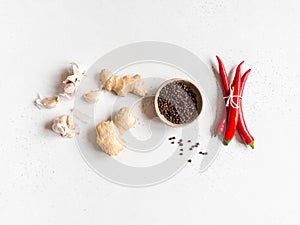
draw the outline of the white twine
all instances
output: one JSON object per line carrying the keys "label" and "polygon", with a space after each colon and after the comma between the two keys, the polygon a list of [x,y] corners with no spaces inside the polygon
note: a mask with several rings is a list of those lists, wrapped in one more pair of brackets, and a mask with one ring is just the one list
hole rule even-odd
{"label": "white twine", "polygon": [[228,96],[222,98],[227,99],[225,106],[227,107],[231,106],[233,108],[239,108],[239,104],[238,103],[234,101],[234,97],[238,98],[242,98],[242,96],[238,95],[233,95],[234,91],[234,87],[230,87],[230,91],[229,96]]}

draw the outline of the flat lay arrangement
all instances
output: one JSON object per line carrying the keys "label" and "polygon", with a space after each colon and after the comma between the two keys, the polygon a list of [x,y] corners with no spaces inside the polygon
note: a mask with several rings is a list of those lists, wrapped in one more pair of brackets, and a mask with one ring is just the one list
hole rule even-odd
{"label": "flat lay arrangement", "polygon": [[[197,81],[176,75],[168,74],[171,78],[166,80],[163,79],[159,82],[155,82],[156,88],[152,86],[150,91],[146,89],[150,86],[147,82],[153,79],[144,79],[142,74],[135,70],[134,74],[122,74],[113,72],[107,68],[98,68],[98,74],[89,74],[89,70],[76,63],[72,63],[72,68],[66,79],[62,81],[63,89],[63,93],[58,93],[56,96],[45,98],[38,97],[35,101],[36,106],[39,108],[51,109],[56,107],[64,101],[82,95],[77,99],[82,103],[81,107],[76,107],[68,114],[62,115],[53,120],[52,130],[64,137],[73,137],[77,134],[77,139],[81,140],[85,138],[90,140],[89,136],[80,135],[80,126],[73,121],[74,114],[78,121],[82,121],[83,114],[85,118],[92,117],[94,113],[83,113],[82,109],[92,105],[95,109],[98,105],[104,105],[108,95],[115,96],[115,100],[126,99],[130,96],[135,99],[134,103],[120,105],[116,110],[114,105],[111,110],[111,115],[101,121],[97,121],[94,127],[94,134],[96,134],[97,151],[100,156],[103,152],[110,156],[117,156],[120,154],[127,154],[133,144],[125,133],[131,132],[131,127],[134,130],[142,130],[143,123],[136,122],[141,120],[139,116],[134,114],[137,109],[137,105],[140,105],[138,115],[142,115],[146,119],[148,124],[154,118],[160,118],[156,122],[167,129],[162,133],[158,131],[162,136],[168,133],[171,134],[174,129],[180,130],[183,126],[188,132],[192,132],[193,128],[187,125],[201,126],[202,123],[208,123],[209,127],[217,122],[213,120],[203,121],[199,124],[198,118],[201,117],[202,108],[206,108],[205,98],[206,94],[204,89],[197,87]],[[214,134],[220,138],[224,145],[228,145],[233,138],[236,130],[238,131],[244,143],[254,149],[254,139],[247,128],[242,108],[242,97],[245,84],[251,69],[247,69],[242,76],[241,72],[244,61],[237,66],[233,81],[230,83],[224,64],[218,56],[216,56],[219,69],[219,78],[223,87],[224,100],[218,99],[221,104],[213,105],[208,104],[214,112],[219,111],[220,108],[224,108],[221,119],[215,128]],[[95,77],[89,81],[94,82],[93,87],[88,90],[81,89],[84,94],[77,94],[82,78],[91,76]],[[206,149],[202,149],[199,153],[203,158],[210,154],[215,155],[212,151],[219,148],[210,149],[210,144]],[[168,46],[166,43],[150,42],[144,42],[143,52],[147,52],[148,45],[161,47],[161,44]],[[181,137],[178,142],[177,155],[184,156],[183,146],[184,142]],[[159,139],[148,142],[153,146],[157,145],[157,148],[162,145]],[[193,152],[201,144],[197,141],[195,145],[191,145],[188,149]],[[182,164],[188,162],[192,162],[192,154],[187,159],[181,158]],[[200,85],[202,84],[202,73],[194,75],[199,79]],[[146,118],[145,115],[150,110],[154,113],[150,118]],[[172,139],[171,144],[175,144],[176,138],[175,135]],[[142,148],[134,151],[143,151],[145,146],[142,143]],[[214,157],[210,156],[210,162],[205,164],[211,164]],[[207,72],[206,76],[212,76],[212,72]],[[137,44],[133,44],[131,48],[135,48]],[[198,131],[198,136],[202,136],[200,131]],[[174,151],[165,148],[165,151]],[[98,164],[103,164],[103,161],[99,161]],[[145,99],[148,104],[145,106]],[[212,134],[207,138],[211,138]],[[86,146],[81,148],[86,149]],[[126,46],[119,49],[126,48]],[[216,78],[215,83],[218,82]]]}
{"label": "flat lay arrangement", "polygon": [[156,1],[110,0],[66,1],[0,0],[0,25],[1,103],[0,186],[0,223],[7,225],[58,225],[62,224],[87,225],[195,225],[204,224],[257,225],[270,224],[275,225],[300,224],[296,203],[299,198],[300,181],[299,176],[298,125],[300,121],[300,76],[298,67],[300,34],[300,0],[248,1],[241,0],[189,1],[164,0]]}

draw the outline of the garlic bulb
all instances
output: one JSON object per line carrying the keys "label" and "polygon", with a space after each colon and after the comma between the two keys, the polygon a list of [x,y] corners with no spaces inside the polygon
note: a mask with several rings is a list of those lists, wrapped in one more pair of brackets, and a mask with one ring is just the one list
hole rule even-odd
{"label": "garlic bulb", "polygon": [[90,103],[94,103],[98,102],[102,94],[102,90],[95,90],[84,94],[83,97],[84,98],[86,102]]}
{"label": "garlic bulb", "polygon": [[65,84],[63,96],[70,97],[72,97],[76,92],[83,77],[86,76],[86,71],[84,67],[76,63],[71,63],[72,65],[72,70],[70,74],[63,82],[63,84]]}
{"label": "garlic bulb", "polygon": [[121,108],[114,116],[114,123],[118,129],[121,134],[122,134],[135,125],[136,121],[136,117],[135,116],[129,108],[125,107],[123,108]]}
{"label": "garlic bulb", "polygon": [[75,136],[76,132],[76,128],[73,122],[73,116],[71,115],[62,115],[64,116],[57,117],[53,122],[52,126],[52,130],[56,133],[60,134],[62,137],[66,137],[71,138]]}
{"label": "garlic bulb", "polygon": [[42,108],[46,108],[48,109],[56,107],[61,101],[61,99],[57,96],[54,97],[42,98],[39,94],[38,97],[35,101],[35,105],[40,109]]}

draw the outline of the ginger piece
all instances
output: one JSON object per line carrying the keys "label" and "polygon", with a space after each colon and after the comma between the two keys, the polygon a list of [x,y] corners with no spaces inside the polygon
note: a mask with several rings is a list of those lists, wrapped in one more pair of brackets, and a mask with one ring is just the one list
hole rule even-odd
{"label": "ginger piece", "polygon": [[129,92],[134,94],[140,96],[144,97],[147,93],[147,92],[144,87],[144,82],[141,77],[141,75],[137,74],[133,76],[128,75],[121,77],[117,75],[112,74],[108,69],[103,69],[100,73],[100,80],[103,85],[103,89],[107,90],[108,91],[114,91],[117,95],[122,96],[126,96]]}
{"label": "ginger piece", "polygon": [[106,81],[110,79],[113,75],[111,71],[107,69],[102,69],[100,73],[99,79],[102,84],[104,85]]}
{"label": "ginger piece", "polygon": [[118,154],[125,148],[125,144],[119,136],[116,128],[114,128],[114,125],[112,121],[107,121],[99,123],[96,127],[97,135],[97,144],[101,147],[104,152],[111,156],[114,156]]}
{"label": "ginger piece", "polygon": [[53,122],[52,126],[52,130],[56,133],[60,134],[62,137],[66,137],[71,138],[75,136],[76,132],[76,127],[73,122],[73,116],[71,115],[62,115],[64,116],[57,117]]}
{"label": "ginger piece", "polygon": [[114,123],[118,129],[120,133],[121,134],[125,133],[127,130],[134,126],[136,122],[136,118],[135,116],[129,108],[125,107],[123,108],[121,108],[114,116]]}
{"label": "ginger piece", "polygon": [[136,118],[134,114],[127,108],[125,107],[126,108],[121,108],[114,116],[114,121],[109,120],[104,122],[99,123],[96,127],[97,135],[97,144],[101,147],[104,152],[111,156],[114,156],[118,154],[126,147],[126,143],[122,140],[120,135],[122,134],[133,126],[136,122]]}

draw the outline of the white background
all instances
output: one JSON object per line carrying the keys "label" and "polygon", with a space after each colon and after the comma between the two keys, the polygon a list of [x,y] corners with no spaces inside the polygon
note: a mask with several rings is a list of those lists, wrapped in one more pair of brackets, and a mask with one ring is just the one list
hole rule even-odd
{"label": "white background", "polygon": [[[300,82],[299,62],[300,24],[300,4],[298,0],[247,1],[243,0],[193,1],[162,0],[142,1],[105,1],[101,0],[75,1],[0,0],[0,91],[1,95],[0,166],[0,224],[45,224],[163,225],[205,224],[300,224],[298,203],[300,198],[299,134],[300,116],[299,110]],[[54,93],[62,72],[70,61],[77,61],[89,65],[102,55],[119,46],[142,40],[166,41],[184,47],[198,55],[209,66],[216,63],[215,55],[219,54],[224,60],[228,69],[232,69],[242,59],[246,59],[246,66],[253,69],[248,81],[244,95],[244,110],[249,128],[256,138],[254,151],[246,148],[234,139],[228,148],[223,148],[217,160],[209,170],[201,174],[197,172],[198,165],[190,164],[174,178],[160,185],[138,189],[119,186],[108,182],[99,177],[86,165],[75,145],[74,140],[60,138],[46,128],[48,122],[60,113],[72,108],[72,101],[60,109],[39,111],[32,104],[37,92],[50,96]]]}

